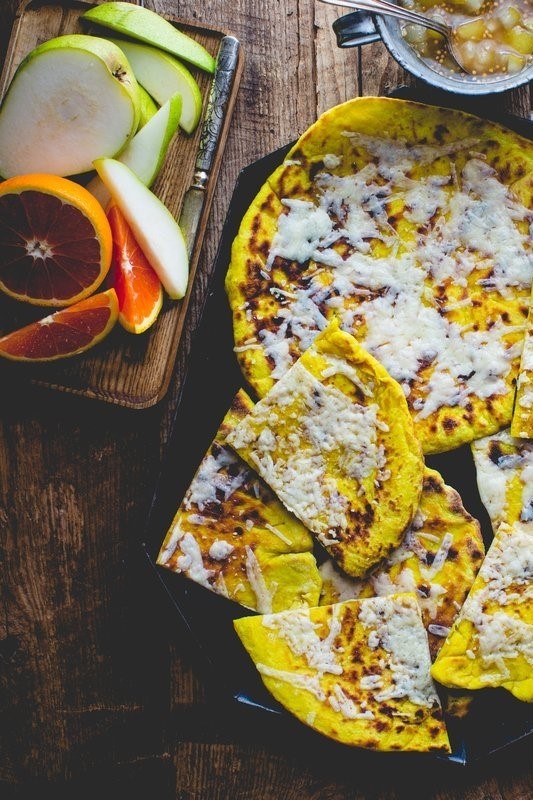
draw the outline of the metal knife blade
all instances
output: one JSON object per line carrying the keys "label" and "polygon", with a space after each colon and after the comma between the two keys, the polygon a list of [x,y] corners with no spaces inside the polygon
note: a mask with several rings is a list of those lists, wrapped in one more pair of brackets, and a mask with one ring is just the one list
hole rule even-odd
{"label": "metal knife blade", "polygon": [[232,84],[237,66],[240,44],[236,38],[228,35],[222,38],[216,60],[215,70],[207,105],[192,182],[184,196],[179,224],[185,238],[189,259],[193,251],[197,232],[204,205],[213,160],[224,123]]}

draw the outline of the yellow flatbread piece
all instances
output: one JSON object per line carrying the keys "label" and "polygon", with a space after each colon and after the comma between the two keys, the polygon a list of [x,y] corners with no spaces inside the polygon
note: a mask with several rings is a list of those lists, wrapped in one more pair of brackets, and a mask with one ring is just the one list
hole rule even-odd
{"label": "yellow flatbread piece", "polygon": [[430,677],[430,661],[426,635],[415,595],[404,594],[389,597],[354,600],[328,606],[237,619],[234,623],[237,633],[259,672],[264,684],[278,702],[305,724],[336,741],[359,747],[384,751],[399,750],[449,752],[449,744],[438,696]]}
{"label": "yellow flatbread piece", "polygon": [[512,437],[533,439],[533,286],[530,301],[529,312],[516,387],[515,401],[510,429]]}
{"label": "yellow flatbread piece", "polygon": [[533,702],[533,524],[516,522],[511,526],[503,522],[498,529],[475,581],[449,636],[442,647],[432,668],[432,676],[445,686],[472,690],[490,687],[502,687],[522,701]]}
{"label": "yellow flatbread piece", "polygon": [[260,397],[268,392],[334,317],[353,334],[402,386],[425,453],[442,452],[509,426],[533,275],[532,241],[533,143],[500,126],[462,112],[395,99],[366,97],[355,99],[326,111],[301,137],[255,197],[234,241],[226,287],[233,314],[235,348],[244,376]]}
{"label": "yellow flatbread piece", "polygon": [[457,491],[446,484],[438,471],[425,467],[423,486],[417,513],[402,542],[379,567],[363,580],[350,579],[338,571],[330,559],[319,566],[323,581],[320,604],[328,604],[354,598],[390,595],[401,592],[411,592],[415,594],[421,609],[422,619],[428,635],[431,657],[433,661],[451,628],[480,568],[484,555],[484,546],[478,521],[467,512]]}
{"label": "yellow flatbread piece", "polygon": [[269,485],[286,507],[312,531],[334,560],[349,574],[359,578],[399,544],[416,511],[421,491],[424,465],[420,446],[414,435],[412,422],[402,390],[379,363],[358,344],[354,337],[340,330],[334,321],[314,341],[296,363],[229,434],[226,440]]}
{"label": "yellow flatbread piece", "polygon": [[228,433],[254,406],[244,391],[239,390],[212,444],[201,463],[165,537],[157,559],[158,564],[186,576],[208,589],[233,600],[248,608],[264,613],[305,605],[317,605],[322,581],[312,551],[314,539],[304,526],[288,512],[270,490],[224,442]]}
{"label": "yellow flatbread piece", "polygon": [[473,442],[471,446],[476,470],[476,477],[480,497],[491,520],[495,532],[503,521],[511,525],[518,521],[533,523],[533,441],[525,440],[512,437],[509,429],[505,429],[492,436]]}

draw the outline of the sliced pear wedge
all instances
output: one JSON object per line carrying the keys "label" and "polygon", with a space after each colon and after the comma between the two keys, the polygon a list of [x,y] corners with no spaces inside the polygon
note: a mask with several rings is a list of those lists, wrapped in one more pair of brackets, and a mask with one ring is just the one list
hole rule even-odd
{"label": "sliced pear wedge", "polygon": [[[182,102],[181,95],[175,94],[161,106],[147,123],[135,135],[117,159],[130,168],[144,185],[151,187],[161,168],[171,140],[179,126]],[[105,184],[97,174],[86,187],[105,209],[111,198],[111,195]]]}
{"label": "sliced pear wedge", "polygon": [[94,166],[132,230],[135,238],[147,259],[157,274],[165,290],[171,299],[181,299],[186,292],[188,279],[188,258],[186,244],[179,225],[168,209],[156,195],[139,180],[129,167],[115,159],[104,158],[95,161]]}
{"label": "sliced pear wedge", "polygon": [[111,1],[94,7],[82,15],[82,19],[95,23],[162,49],[210,73],[214,73],[215,61],[213,57],[200,43],[177,28],[169,21],[152,10],[127,2],[115,2]]}
{"label": "sliced pear wedge", "polygon": [[143,127],[151,118],[156,113],[158,106],[146,90],[139,84],[140,113],[139,128]]}
{"label": "sliced pear wedge", "polygon": [[189,134],[194,131],[200,119],[202,108],[202,98],[199,86],[190,71],[174,57],[152,46],[115,39],[111,40],[123,50],[132,68],[137,80],[160,106],[173,95],[178,92],[182,97],[182,108],[180,120],[180,126]]}
{"label": "sliced pear wedge", "polygon": [[19,65],[0,110],[0,175],[5,178],[28,173],[46,172],[65,177],[88,172],[95,158],[115,155],[122,150],[138,128],[140,111],[137,81],[123,51],[114,43],[106,39],[80,34],[71,34],[50,39],[32,50]]}

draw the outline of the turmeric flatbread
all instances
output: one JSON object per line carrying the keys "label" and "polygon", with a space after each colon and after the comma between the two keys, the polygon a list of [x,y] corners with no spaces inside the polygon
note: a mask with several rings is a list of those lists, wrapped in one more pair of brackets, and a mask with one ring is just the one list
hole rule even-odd
{"label": "turmeric flatbread", "polygon": [[510,429],[512,437],[533,439],[533,293],[530,302],[529,313],[516,388],[515,401]]}
{"label": "turmeric flatbread", "polygon": [[334,317],[371,353],[402,386],[424,453],[443,452],[510,425],[533,271],[532,247],[533,143],[502,127],[458,111],[387,98],[358,98],[328,110],[301,137],[255,197],[234,240],[226,287],[233,314],[235,348],[244,376],[260,397],[268,392]]}
{"label": "turmeric flatbread", "polygon": [[432,668],[433,677],[445,686],[472,690],[490,687],[502,687],[522,701],[533,702],[533,524],[516,522],[512,525],[501,523],[476,579],[449,636],[442,647]]}
{"label": "turmeric flatbread", "polygon": [[418,507],[424,466],[420,446],[413,433],[413,426],[401,388],[375,359],[366,352],[351,335],[341,331],[333,321],[318,337],[294,365],[232,430],[226,440],[269,485],[286,507],[308,527],[344,571],[356,577],[362,576],[399,544]]}
{"label": "turmeric flatbread", "polygon": [[430,677],[430,659],[426,636],[415,595],[405,594],[391,597],[349,601],[333,605],[234,620],[235,629],[267,688],[278,702],[305,724],[325,735],[344,744],[383,751],[398,750],[449,752],[449,744],[438,697]]}
{"label": "turmeric flatbread", "polygon": [[341,574],[329,559],[320,566],[323,583],[320,604],[328,604],[354,598],[385,596],[401,592],[414,592],[421,609],[423,622],[427,632],[431,656],[434,660],[458,613],[473,583],[484,556],[484,546],[478,521],[467,512],[458,493],[445,483],[438,472],[426,466],[421,497],[416,515],[402,542],[379,567],[363,580],[355,580]]}
{"label": "turmeric flatbread", "polygon": [[284,508],[271,491],[224,442],[226,435],[254,406],[250,399],[241,389],[236,396],[209,450],[202,461],[168,531],[157,559],[158,564],[188,577],[206,588],[254,610],[264,613],[305,605],[315,605],[318,601],[322,581],[312,551],[313,538],[300,522]]}
{"label": "turmeric flatbread", "polygon": [[515,438],[511,436],[509,428],[472,443],[471,447],[476,468],[476,476],[480,497],[489,515],[494,532],[502,521],[512,525],[517,521],[533,523],[533,441]]}

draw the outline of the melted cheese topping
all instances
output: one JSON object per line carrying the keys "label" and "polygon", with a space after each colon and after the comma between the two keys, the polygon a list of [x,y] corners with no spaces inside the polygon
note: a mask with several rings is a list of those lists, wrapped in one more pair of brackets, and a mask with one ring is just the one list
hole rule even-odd
{"label": "melted cheese topping", "polygon": [[[414,381],[420,381],[421,366],[430,366],[426,389],[417,398],[414,410],[422,420],[444,406],[466,406],[472,396],[484,398],[508,393],[506,378],[514,361],[520,356],[521,345],[509,346],[504,337],[517,330],[496,315],[486,330],[475,330],[448,317],[455,308],[468,306],[471,294],[481,291],[506,298],[530,286],[533,276],[532,242],[522,223],[532,224],[533,214],[519,204],[491,167],[473,152],[458,177],[452,172],[413,180],[409,175],[419,164],[430,165],[461,150],[471,150],[476,144],[471,140],[445,146],[409,146],[403,143],[346,132],[357,145],[363,145],[378,163],[370,163],[352,175],[338,176],[323,172],[315,178],[316,200],[285,199],[265,269],[273,270],[277,259],[318,265],[316,271],[307,273],[305,283],[292,286],[276,314],[276,324],[258,334],[267,356],[273,361],[273,379],[279,379],[293,362],[288,342],[296,342],[300,352],[308,348],[315,335],[325,327],[329,311],[335,311],[347,332],[360,328],[359,340],[403,386],[407,396]],[[404,218],[416,227],[409,236],[401,239],[388,222],[390,207],[401,200]],[[450,284],[463,287],[468,296],[446,309],[439,300]]]}
{"label": "melted cheese topping", "polygon": [[517,520],[524,522],[533,521],[533,441],[513,438],[507,428],[492,436],[481,439],[472,443],[471,447],[476,468],[477,480],[480,497],[488,512],[495,530],[503,520],[511,523]]}

